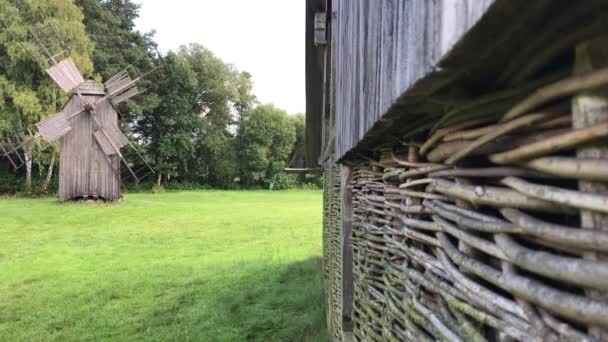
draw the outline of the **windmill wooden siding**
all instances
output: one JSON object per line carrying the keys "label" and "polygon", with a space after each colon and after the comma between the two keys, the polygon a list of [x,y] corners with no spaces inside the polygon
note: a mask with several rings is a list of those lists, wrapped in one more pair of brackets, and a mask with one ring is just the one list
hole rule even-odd
{"label": "windmill wooden siding", "polygon": [[[332,340],[381,341],[608,341],[608,158],[608,31],[604,22],[608,14],[608,1],[575,2],[566,0],[501,0],[487,1],[441,0],[418,1],[310,0],[307,10],[327,11],[328,45],[307,46],[307,56],[323,55],[323,65],[308,69],[310,79],[318,79],[321,69],[322,86],[307,86],[308,103],[318,104],[307,109],[307,122],[315,122],[306,138],[320,136],[322,141],[309,142],[310,146],[324,146],[309,163],[310,168],[321,162],[324,174],[323,250],[328,326]],[[321,18],[309,12],[307,18]]]}
{"label": "windmill wooden siding", "polygon": [[[116,154],[107,157],[94,137],[94,133],[98,129],[89,112],[85,112],[68,119],[73,128],[66,135],[61,138],[60,163],[60,169],[59,173],[60,181],[59,197],[61,201],[84,197],[99,197],[109,201],[119,200],[121,196],[120,186],[121,188],[120,173],[114,170],[120,170],[120,159]],[[95,114],[97,119],[102,126],[113,126],[118,127],[119,121],[119,114],[108,100],[96,105]],[[83,100],[93,104],[105,96],[102,90],[88,81],[87,87],[82,89]],[[80,98],[74,94],[64,107],[62,111],[67,113],[76,111],[83,107]]]}

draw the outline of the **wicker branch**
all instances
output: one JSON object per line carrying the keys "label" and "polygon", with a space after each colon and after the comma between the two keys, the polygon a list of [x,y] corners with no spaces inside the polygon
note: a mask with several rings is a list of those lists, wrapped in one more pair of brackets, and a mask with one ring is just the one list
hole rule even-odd
{"label": "wicker branch", "polygon": [[554,242],[559,244],[576,248],[600,251],[608,251],[608,231],[592,230],[581,229],[577,227],[571,227],[545,222],[528,215],[518,210],[510,208],[500,209],[501,214],[508,220],[514,224],[521,232],[541,238],[544,240]]}
{"label": "wicker branch", "polygon": [[449,199],[445,196],[440,195],[426,192],[419,191],[401,190],[398,192],[403,196],[419,198],[435,200],[439,200],[448,201]]}
{"label": "wicker branch", "polygon": [[418,168],[435,166],[439,166],[442,164],[428,163],[424,163],[416,162],[405,160],[398,158],[393,152],[391,157],[393,161],[397,163],[398,165],[410,168]]}
{"label": "wicker branch", "polygon": [[452,126],[439,129],[424,143],[420,149],[420,155],[425,155],[426,153],[431,147],[445,136],[451,133],[455,132],[489,122],[492,119],[485,118],[480,119],[470,120]]}
{"label": "wicker branch", "polygon": [[424,178],[426,179],[421,179],[417,180],[409,181],[405,183],[399,185],[399,188],[402,189],[413,187],[415,186],[429,184],[433,182],[434,181],[430,178]]}
{"label": "wicker branch", "polygon": [[450,167],[446,165],[442,165],[438,164],[440,165],[435,165],[426,167],[422,167],[417,169],[413,169],[408,171],[402,172],[399,176],[399,180],[404,180],[410,178],[427,174],[433,172],[447,169]]}
{"label": "wicker branch", "polygon": [[444,325],[440,319],[431,311],[414,298],[412,298],[413,306],[414,308],[427,317],[430,322],[444,338],[448,341],[456,341],[454,342],[462,341],[457,335]]}
{"label": "wicker branch", "polygon": [[531,272],[570,283],[587,287],[604,288],[608,287],[608,263],[599,261],[568,257],[561,256],[542,251],[534,251],[519,244],[509,236],[504,234],[498,234],[494,237],[496,242],[509,261],[518,266]]}
{"label": "wicker branch", "polygon": [[400,206],[400,210],[405,214],[429,214],[433,212],[428,208],[421,205],[409,205],[401,204]]}
{"label": "wicker branch", "polygon": [[608,136],[608,123],[602,123],[589,128],[579,129],[556,135],[540,141],[519,147],[510,151],[490,155],[489,159],[496,164],[504,164],[513,163],[561,151],[572,149],[595,140]]}
{"label": "wicker branch", "polygon": [[433,237],[420,233],[406,227],[402,227],[403,233],[409,238],[413,240],[427,244],[431,246],[440,247],[441,245],[437,239]]}
{"label": "wicker branch", "polygon": [[522,179],[514,177],[507,177],[500,182],[526,195],[534,198],[572,207],[594,211],[608,213],[608,196],[565,189],[553,186],[535,184],[527,182]]}
{"label": "wicker branch", "polygon": [[452,244],[444,233],[437,233],[437,236],[441,243],[444,250],[452,260],[458,265],[491,283],[515,294],[529,301],[542,306],[549,310],[568,318],[579,322],[596,324],[603,327],[608,327],[608,303],[601,301],[592,300],[584,296],[576,295],[547,286],[538,281],[517,275],[511,274],[505,274],[466,256],[459,252]]}
{"label": "wicker branch", "polygon": [[[583,180],[608,182],[608,160],[600,159],[566,158],[568,157],[546,157],[535,159],[521,164],[528,168],[538,171],[562,177]],[[511,176],[524,176],[522,175],[508,175]],[[439,171],[443,173],[448,171]],[[428,176],[432,177],[432,173]]]}
{"label": "wicker branch", "polygon": [[[495,131],[509,124],[510,123],[504,123],[500,124],[496,124],[482,127],[453,133],[447,135],[442,139],[445,141],[466,140],[475,139]],[[566,127],[570,127],[572,123],[572,119],[570,114],[566,115],[559,117],[535,124],[534,126],[524,127],[520,128],[522,132],[526,132],[544,130],[549,128]]]}
{"label": "wicker branch", "polygon": [[434,172],[428,174],[428,178],[453,177],[478,177],[483,178],[516,176],[542,178],[548,178],[548,176],[541,173],[535,172],[520,168],[512,167],[489,167],[487,168],[467,168],[446,170]]}
{"label": "wicker branch", "polygon": [[518,341],[531,342],[536,340],[526,332],[512,325],[484,312],[478,310],[470,306],[463,302],[456,299],[451,300],[446,298],[449,306],[466,314],[480,323],[488,325],[518,340]]}
{"label": "wicker branch", "polygon": [[445,195],[467,200],[478,205],[489,205],[499,207],[511,207],[549,212],[562,213],[565,211],[572,212],[572,211],[547,201],[535,199],[515,191],[506,188],[486,186],[473,186],[463,185],[441,179],[436,179],[432,185],[433,189]]}
{"label": "wicker branch", "polygon": [[477,237],[467,233],[461,230],[447,221],[440,217],[433,215],[433,220],[439,224],[446,232],[462,241],[463,241],[479,250],[484,252],[497,258],[503,260],[508,260],[506,256],[497,245],[491,242]]}
{"label": "wicker branch", "polygon": [[420,220],[403,216],[400,216],[401,220],[404,225],[415,228],[427,231],[431,231],[435,232],[439,231],[443,231],[443,230],[440,225],[434,222],[430,221]]}
{"label": "wicker branch", "polygon": [[[437,252],[440,262],[446,271],[456,283],[462,285],[461,289],[467,297],[479,297],[485,302],[514,314],[525,319],[525,315],[519,306],[515,302],[500,295],[473,281],[459,271],[452,263],[449,259],[444,250],[438,249]],[[441,235],[445,233],[437,233]]]}
{"label": "wicker branch", "polygon": [[533,109],[539,106],[557,98],[573,94],[581,91],[599,87],[608,83],[608,68],[600,69],[584,74],[567,78],[540,88],[531,95],[515,106],[508,112],[503,117],[502,121],[508,121],[520,116]]}
{"label": "wicker branch", "polygon": [[539,312],[542,318],[548,326],[561,335],[565,341],[578,342],[599,342],[598,340],[579,331],[567,324],[558,320],[546,311],[539,307]]}
{"label": "wicker branch", "polygon": [[543,113],[530,114],[516,119],[507,123],[498,126],[493,130],[482,136],[449,158],[445,163],[450,165],[455,163],[469,155],[473,155],[473,152],[503,136],[520,128],[545,120],[549,117],[555,115],[555,113],[547,113],[543,112]]}
{"label": "wicker branch", "polygon": [[[440,144],[434,149],[428,153],[427,158],[430,161],[437,163],[448,160],[453,156],[464,150],[474,142],[470,140],[462,140],[460,141],[453,141]],[[487,144],[472,153],[471,156],[478,156],[501,152],[513,147],[511,145],[512,138],[504,138],[498,139]],[[453,164],[446,161],[447,166]]]}
{"label": "wicker branch", "polygon": [[[528,302],[520,298],[515,297],[515,300],[520,306],[528,319],[535,328],[542,340],[542,341],[553,342],[557,342],[558,338],[550,329],[542,319],[539,315],[535,307]],[[508,262],[504,261],[501,263],[503,272],[507,274],[516,274],[517,272],[514,266]]]}
{"label": "wicker branch", "polygon": [[437,201],[425,201],[424,205],[432,209],[434,213],[444,218],[457,223],[457,224],[466,228],[488,233],[510,233],[519,232],[522,230],[510,223],[505,221],[495,219],[492,217],[480,214],[479,213],[454,206]]}

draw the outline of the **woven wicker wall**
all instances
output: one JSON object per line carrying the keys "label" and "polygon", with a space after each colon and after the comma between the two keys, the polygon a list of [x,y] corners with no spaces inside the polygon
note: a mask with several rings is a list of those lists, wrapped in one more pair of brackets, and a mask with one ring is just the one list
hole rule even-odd
{"label": "woven wicker wall", "polygon": [[341,201],[340,182],[340,166],[332,161],[334,160],[329,160],[325,163],[324,184],[323,215],[323,247],[324,253],[323,264],[325,280],[326,301],[328,329],[330,335],[334,341],[342,341],[342,335],[342,243],[342,236],[340,216]]}
{"label": "woven wicker wall", "polygon": [[[605,191],[608,183],[608,109],[604,90],[591,90],[608,81],[607,68],[547,85],[500,117],[492,119],[463,120],[437,130],[430,130],[400,147],[385,148],[355,164],[352,183],[354,198],[353,248],[354,258],[354,338],[359,341],[505,341],[587,341],[606,340],[608,324],[608,263],[605,256],[608,251],[608,195]],[[328,242],[339,236],[332,228],[326,230]],[[339,271],[326,269],[329,278],[339,277]],[[568,85],[566,92],[550,92],[564,86]],[[589,81],[605,77],[591,86]],[[335,250],[332,243],[325,251]]]}

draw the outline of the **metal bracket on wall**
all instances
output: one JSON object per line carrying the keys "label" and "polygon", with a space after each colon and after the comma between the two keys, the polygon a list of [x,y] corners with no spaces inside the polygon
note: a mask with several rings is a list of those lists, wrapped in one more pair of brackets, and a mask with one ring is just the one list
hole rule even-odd
{"label": "metal bracket on wall", "polygon": [[315,40],[314,42],[316,46],[325,46],[327,43],[327,16],[325,12],[317,12],[315,15],[314,28],[315,36]]}

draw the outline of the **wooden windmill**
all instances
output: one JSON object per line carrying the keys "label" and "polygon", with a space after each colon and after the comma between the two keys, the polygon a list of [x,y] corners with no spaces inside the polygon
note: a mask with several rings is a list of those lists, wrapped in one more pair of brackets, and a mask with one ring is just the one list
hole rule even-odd
{"label": "wooden windmill", "polygon": [[[121,199],[121,161],[137,182],[139,178],[126,161],[121,151],[125,146],[130,145],[129,140],[120,130],[120,114],[115,106],[139,94],[137,83],[143,76],[133,79],[129,74],[129,67],[112,77],[102,85],[93,79],[85,80],[72,59],[68,54],[66,49],[57,54],[52,54],[47,46],[41,43],[36,34],[31,33],[48,59],[44,61],[50,66],[46,71],[51,78],[62,90],[70,95],[69,99],[59,112],[36,124],[37,132],[24,139],[15,138],[6,140],[0,152],[9,159],[13,166],[18,167],[23,160],[19,155],[19,149],[41,137],[48,144],[60,140],[59,187],[59,197],[61,201],[79,198],[100,198],[110,202]],[[22,141],[16,146],[10,141]]]}

